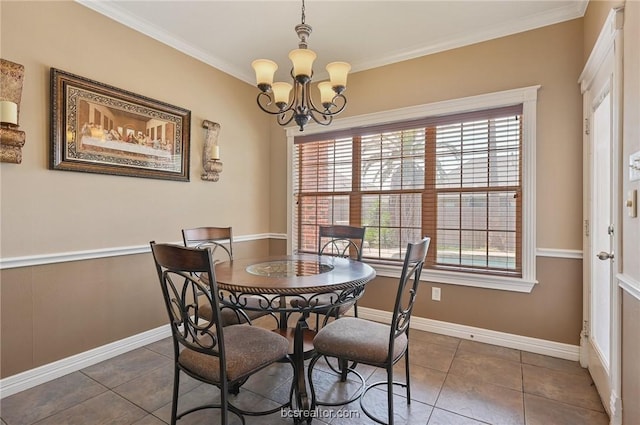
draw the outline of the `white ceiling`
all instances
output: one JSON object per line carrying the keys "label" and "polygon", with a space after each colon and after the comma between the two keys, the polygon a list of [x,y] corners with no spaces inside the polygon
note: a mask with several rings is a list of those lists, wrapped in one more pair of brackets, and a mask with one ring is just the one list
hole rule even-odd
{"label": "white ceiling", "polygon": [[[383,0],[305,0],[306,23],[314,27],[307,44],[319,55],[314,66],[317,80],[326,78],[325,64],[335,61],[346,61],[352,64],[352,72],[356,72],[528,30],[584,16],[588,0],[507,0],[497,1],[475,0],[442,1],[428,0],[417,1]],[[279,63],[276,80],[287,79],[290,63],[287,57],[289,51],[297,47],[298,39],[293,27],[301,21],[301,0],[265,0],[259,1],[237,0],[126,1],[112,0],[75,0],[81,4],[251,84],[256,82],[250,63],[257,58],[271,59]]]}

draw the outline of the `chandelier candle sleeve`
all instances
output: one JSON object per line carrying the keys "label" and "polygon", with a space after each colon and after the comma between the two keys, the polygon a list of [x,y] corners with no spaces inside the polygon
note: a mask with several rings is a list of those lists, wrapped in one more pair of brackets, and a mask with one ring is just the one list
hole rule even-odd
{"label": "chandelier candle sleeve", "polygon": [[333,106],[333,98],[335,95],[334,91],[332,87],[332,83],[328,81],[318,83],[318,89],[320,90],[321,98],[321,102],[325,109],[329,109],[332,104]]}
{"label": "chandelier candle sleeve", "polygon": [[17,104],[13,102],[9,101],[0,101],[0,122],[5,123],[16,125],[18,124],[17,115]]}
{"label": "chandelier candle sleeve", "polygon": [[289,102],[290,93],[292,89],[292,85],[288,83],[282,82],[275,82],[272,87],[274,98],[275,104],[281,109],[285,109]]}
{"label": "chandelier candle sleeve", "polygon": [[293,68],[293,74],[298,81],[303,84],[310,80],[312,75],[312,67],[313,63],[317,57],[316,53],[308,49],[296,49],[289,52],[289,57],[292,62]]}
{"label": "chandelier candle sleeve", "polygon": [[252,62],[252,66],[254,69],[256,74],[257,86],[263,91],[267,91],[273,83],[274,74],[278,68],[277,64],[270,60],[263,59],[259,59]]}
{"label": "chandelier candle sleeve", "polygon": [[346,89],[347,79],[347,74],[351,69],[351,65],[345,62],[333,62],[325,66],[329,74],[332,87],[337,93],[340,93]]}

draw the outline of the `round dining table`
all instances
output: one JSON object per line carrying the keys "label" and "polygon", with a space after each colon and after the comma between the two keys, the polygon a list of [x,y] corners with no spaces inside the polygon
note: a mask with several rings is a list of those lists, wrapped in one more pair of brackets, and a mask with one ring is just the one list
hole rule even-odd
{"label": "round dining table", "polygon": [[[304,367],[304,361],[312,353],[313,347],[312,342],[315,331],[309,328],[307,320],[311,313],[333,309],[352,303],[362,296],[366,284],[376,276],[375,270],[368,264],[347,258],[313,254],[295,254],[260,258],[238,259],[216,263],[215,272],[221,303],[242,309],[267,311],[279,319],[276,331],[286,337],[292,342],[291,353],[295,371],[294,394],[292,409],[298,409],[293,416],[296,421],[310,420],[312,414],[309,403]],[[294,313],[300,313],[294,329],[288,326],[289,316]]]}

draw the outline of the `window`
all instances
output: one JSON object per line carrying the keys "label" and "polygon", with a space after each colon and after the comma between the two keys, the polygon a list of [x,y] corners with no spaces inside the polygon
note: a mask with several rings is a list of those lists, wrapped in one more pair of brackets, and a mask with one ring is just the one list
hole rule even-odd
{"label": "window", "polygon": [[[349,224],[367,227],[363,257],[381,270],[390,270],[401,263],[407,243],[429,235],[432,239],[425,272],[426,280],[529,292],[533,284],[534,245],[533,218],[535,207],[530,176],[535,153],[535,98],[537,87],[477,97],[472,110],[467,99],[405,110],[405,114],[395,111],[369,118],[365,125],[345,126],[327,132],[299,135],[292,134],[292,236],[293,248],[301,252],[315,252],[317,245],[317,227],[322,224]],[[388,120],[393,115],[405,118],[398,120]]]}

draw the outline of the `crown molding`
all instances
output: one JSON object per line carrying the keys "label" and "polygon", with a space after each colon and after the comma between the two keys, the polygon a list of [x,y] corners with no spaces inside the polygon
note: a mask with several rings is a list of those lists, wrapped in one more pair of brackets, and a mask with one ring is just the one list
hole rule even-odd
{"label": "crown molding", "polygon": [[78,0],[74,0],[78,3],[107,17],[140,33],[152,38],[223,72],[249,83],[253,84],[253,76],[247,72],[238,68],[219,58],[193,46],[185,41],[175,37],[160,27],[149,21],[135,17],[118,5],[118,2],[112,1]]}
{"label": "crown molding", "polygon": [[[362,71],[437,53],[519,33],[554,24],[578,18],[583,17],[588,4],[588,0],[581,0],[568,3],[564,6],[533,15],[524,19],[505,21],[500,25],[494,25],[481,31],[476,31],[472,34],[462,34],[457,37],[447,37],[425,46],[412,46],[408,48],[386,56],[356,63],[352,63],[352,72]],[[249,84],[254,85],[254,75],[248,67],[239,68],[227,62],[172,35],[161,27],[147,20],[134,17],[114,1],[76,0],[76,2],[134,30],[150,37],[200,61]]]}
{"label": "crown molding", "polygon": [[412,59],[462,47],[535,29],[583,17],[588,4],[587,0],[577,1],[560,8],[554,9],[515,21],[506,21],[498,26],[492,26],[483,30],[457,37],[448,37],[425,46],[415,46],[386,57],[364,62],[353,64],[353,72],[361,71]]}

